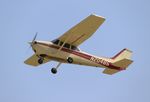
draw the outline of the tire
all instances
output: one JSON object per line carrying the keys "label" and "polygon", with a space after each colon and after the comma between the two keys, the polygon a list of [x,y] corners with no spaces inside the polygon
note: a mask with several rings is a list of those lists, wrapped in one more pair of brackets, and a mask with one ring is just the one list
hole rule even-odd
{"label": "tire", "polygon": [[70,57],[68,57],[67,60],[68,63],[73,63],[73,59]]}
{"label": "tire", "polygon": [[38,61],[39,64],[42,64],[43,62],[43,58],[39,58]]}
{"label": "tire", "polygon": [[57,69],[56,68],[52,68],[51,71],[54,75],[55,74],[57,73]]}

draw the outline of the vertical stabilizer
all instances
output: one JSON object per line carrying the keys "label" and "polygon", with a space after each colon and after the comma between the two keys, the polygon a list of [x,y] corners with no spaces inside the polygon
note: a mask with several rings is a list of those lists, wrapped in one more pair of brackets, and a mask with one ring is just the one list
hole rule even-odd
{"label": "vertical stabilizer", "polygon": [[114,60],[116,61],[114,62],[124,59],[131,59],[132,51],[129,51],[131,50],[124,48],[126,49],[124,49],[117,54],[113,57],[111,58]]}

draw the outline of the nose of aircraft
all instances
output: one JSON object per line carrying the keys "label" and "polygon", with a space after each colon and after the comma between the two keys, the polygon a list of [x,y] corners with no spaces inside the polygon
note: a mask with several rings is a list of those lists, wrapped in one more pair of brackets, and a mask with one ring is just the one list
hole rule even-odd
{"label": "nose of aircraft", "polygon": [[28,43],[31,45],[38,43],[35,41],[29,41]]}

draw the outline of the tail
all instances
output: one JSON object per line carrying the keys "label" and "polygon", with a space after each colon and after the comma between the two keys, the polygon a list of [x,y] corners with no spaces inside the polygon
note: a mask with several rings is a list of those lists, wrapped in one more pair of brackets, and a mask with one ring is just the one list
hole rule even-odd
{"label": "tail", "polygon": [[133,61],[131,59],[132,53],[133,52],[127,49],[123,49],[123,50],[118,53],[118,54],[111,58],[112,59],[113,59],[112,65],[116,67],[121,68],[119,70],[113,69],[106,68],[103,72],[103,73],[111,75],[116,73],[119,72],[120,72],[120,70],[125,70]]}
{"label": "tail", "polygon": [[133,61],[131,59],[132,53],[133,52],[128,49],[123,49],[123,50],[118,53],[118,54],[111,58],[114,60],[113,65],[114,65],[118,67],[120,67],[126,69]]}

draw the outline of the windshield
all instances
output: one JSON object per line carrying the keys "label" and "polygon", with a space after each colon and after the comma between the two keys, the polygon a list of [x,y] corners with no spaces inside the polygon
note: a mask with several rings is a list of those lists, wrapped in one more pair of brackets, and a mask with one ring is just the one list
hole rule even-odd
{"label": "windshield", "polygon": [[56,39],[52,41],[54,44],[58,45],[59,43],[59,41],[60,40]]}

